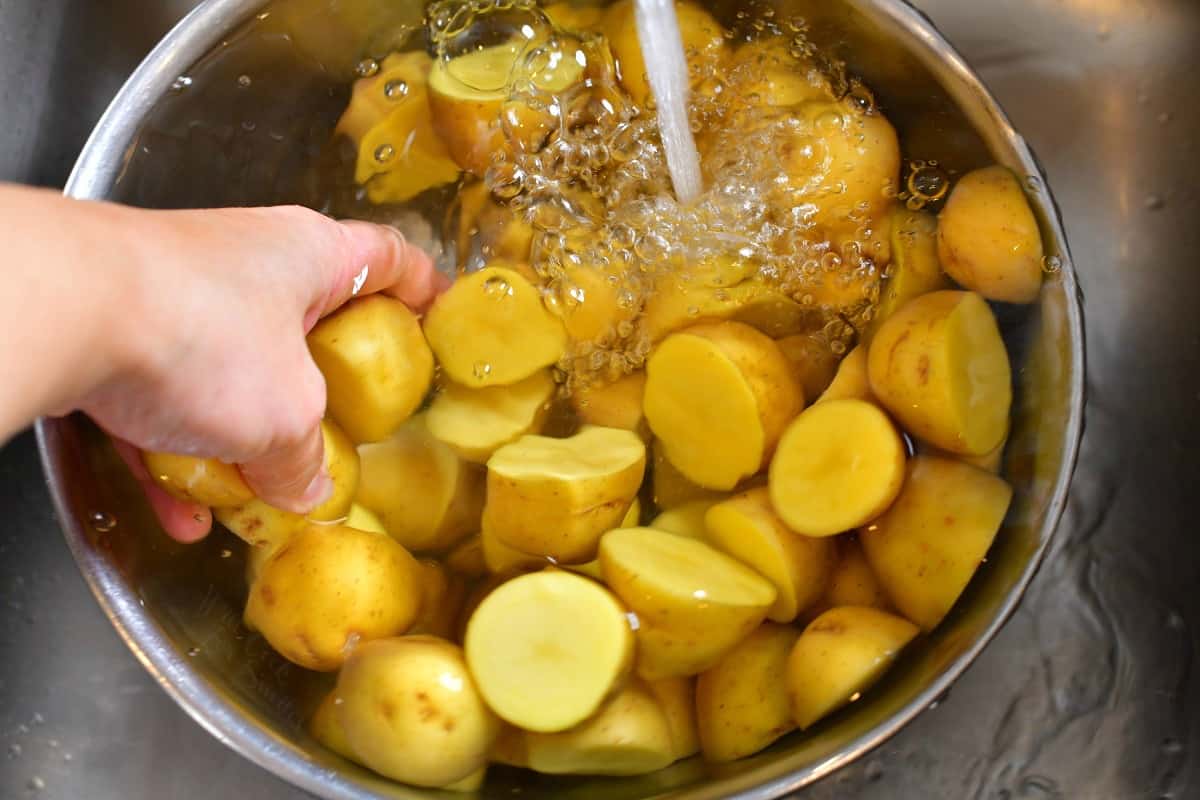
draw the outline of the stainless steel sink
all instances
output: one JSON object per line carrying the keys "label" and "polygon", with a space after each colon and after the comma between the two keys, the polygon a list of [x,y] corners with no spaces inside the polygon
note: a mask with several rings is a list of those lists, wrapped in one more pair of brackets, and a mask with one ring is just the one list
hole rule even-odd
{"label": "stainless steel sink", "polygon": [[[1200,5],[1189,0],[926,0],[918,3],[983,76],[1044,162],[1063,212],[1087,302],[1090,376],[1088,426],[1071,502],[1050,556],[1014,619],[944,700],[871,756],[803,794],[810,798],[1182,798],[1200,795],[1200,760],[1190,756],[1200,738],[1200,703],[1194,671],[1200,608],[1200,546],[1191,525],[1200,485],[1200,433],[1192,421],[1200,407],[1200,272],[1194,265],[1200,246],[1200,164],[1196,162],[1200,117],[1192,87],[1200,61]],[[9,755],[0,772],[0,796],[70,798],[295,797],[291,789],[233,754],[184,716],[150,680],[118,640],[83,586],[53,521],[30,437],[24,435],[0,454],[0,502],[11,520],[0,536],[0,745]],[[164,29],[192,4],[186,1],[0,0],[0,178],[55,185],[62,181],[87,132],[121,80]]]}

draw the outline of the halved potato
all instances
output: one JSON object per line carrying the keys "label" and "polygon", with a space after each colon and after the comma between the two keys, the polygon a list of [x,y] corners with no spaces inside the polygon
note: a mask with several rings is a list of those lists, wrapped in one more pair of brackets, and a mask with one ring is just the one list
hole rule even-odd
{"label": "halved potato", "polygon": [[203,458],[159,452],[143,451],[142,458],[150,477],[169,494],[180,500],[213,507],[238,506],[254,499],[255,495],[242,477],[236,465],[225,463],[213,458]]}
{"label": "halved potato", "polygon": [[655,441],[651,444],[652,467],[651,484],[653,501],[656,507],[663,510],[669,510],[684,504],[706,500],[716,501],[724,497],[726,493],[701,487],[689,480],[667,460],[662,443]]}
{"label": "halved potato", "polygon": [[352,503],[344,524],[350,528],[387,535],[386,529],[382,522],[375,513],[357,503]]}
{"label": "halved potato", "polygon": [[379,441],[393,432],[417,410],[430,388],[433,375],[433,358],[416,317],[401,301],[381,294],[376,294],[351,301],[316,325],[307,337],[310,353],[326,380],[329,414],[352,439],[359,443]]}
{"label": "halved potato", "polygon": [[1012,398],[1010,361],[994,317],[986,302],[973,292],[941,291],[916,297],[893,314],[878,329],[868,351],[868,373],[873,395],[912,434],[944,450],[965,455],[982,455],[995,449],[1006,435]]}
{"label": "halved potato", "polygon": [[646,682],[646,687],[655,698],[664,714],[671,732],[672,752],[674,761],[690,757],[701,750],[698,734],[694,679],[688,678],[670,678]]}
{"label": "halved potato", "polygon": [[620,523],[635,498],[645,471],[645,446],[636,435],[626,430],[589,426],[566,440],[528,435],[496,451],[488,463],[487,490],[484,524],[500,542],[528,554],[551,558],[566,563],[580,563],[593,559],[600,536]]}
{"label": "halved potato", "polygon": [[820,603],[822,611],[841,606],[854,606],[875,608],[885,611],[894,610],[887,595],[866,556],[861,543],[856,536],[846,536],[839,541],[839,557]]}
{"label": "halved potato", "polygon": [[789,364],[773,341],[760,332],[740,322],[699,324],[668,337],[655,349],[648,362],[644,404],[647,421],[663,447],[667,459],[689,480],[708,489],[728,490],[760,469],[773,451],[786,424],[802,409],[804,399]]}
{"label": "halved potato", "polygon": [[840,607],[829,610],[808,625],[794,645],[787,664],[787,689],[794,721],[802,729],[808,728],[819,719],[847,703],[856,701],[889,667],[899,653],[919,632],[916,626],[902,618],[873,608]]}
{"label": "halved potato", "polygon": [[712,499],[691,501],[674,507],[662,512],[650,522],[649,527],[702,541],[707,540],[706,514],[713,505],[722,501],[716,497]]}
{"label": "halved potato", "polygon": [[938,227],[937,218],[927,211],[913,211],[898,205],[892,210],[891,243],[892,260],[873,316],[864,336],[868,342],[885,320],[910,300],[927,293],[952,288],[952,283],[942,270],[937,251]]}
{"label": "halved potato", "polygon": [[465,639],[466,658],[474,678],[489,706],[504,720],[527,731],[556,732],[573,727],[593,714],[631,667],[633,655],[633,635],[621,604],[611,592],[589,579],[565,571],[549,570],[513,578],[489,594],[478,606],[468,624]]}
{"label": "halved potato", "polygon": [[1002,523],[1012,497],[1012,489],[1002,478],[955,460],[920,455],[910,461],[904,489],[890,509],[861,530],[859,535],[868,561],[893,604],[903,615],[929,631],[945,617],[983,560]]}
{"label": "halved potato", "polygon": [[775,511],[791,530],[810,536],[830,536],[855,528],[883,513],[897,496],[904,481],[906,450],[899,434],[890,420],[878,407],[860,400],[834,400],[816,404],[797,417],[784,434],[769,470],[770,497]]}
{"label": "halved potato", "polygon": [[588,424],[640,432],[643,426],[643,401],[646,376],[644,371],[638,371],[607,383],[593,383],[576,390],[571,397],[572,406],[580,418]]}
{"label": "halved potato", "polygon": [[566,336],[561,323],[543,305],[538,289],[517,271],[501,266],[491,266],[461,277],[435,301],[424,320],[425,337],[447,375],[461,385],[475,388],[516,383],[557,362],[566,352]]}
{"label": "halved potato", "polygon": [[727,653],[748,635],[755,625],[743,627],[716,627],[706,630],[679,628],[664,628],[640,617],[635,632],[636,646],[635,674],[647,682],[696,676],[712,668]]}
{"label": "halved potato", "polygon": [[548,370],[542,370],[523,380],[510,385],[470,389],[448,382],[436,397],[426,413],[428,431],[466,460],[484,464],[498,448],[526,434],[539,432],[549,410],[556,391],[556,385]]}
{"label": "halved potato", "polygon": [[510,576],[517,573],[535,571],[547,566],[550,562],[544,557],[527,553],[512,547],[497,538],[486,519],[481,528],[479,538],[483,560],[488,573]]}
{"label": "halved potato", "polygon": [[849,352],[838,365],[837,371],[832,381],[816,402],[845,399],[872,400],[870,385],[867,368],[867,348],[859,344]]}

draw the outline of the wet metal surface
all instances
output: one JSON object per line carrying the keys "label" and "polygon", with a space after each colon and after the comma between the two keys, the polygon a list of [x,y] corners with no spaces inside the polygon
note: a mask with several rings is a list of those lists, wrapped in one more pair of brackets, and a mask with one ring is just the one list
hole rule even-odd
{"label": "wet metal surface", "polygon": [[[918,2],[980,73],[1044,162],[1062,209],[1087,304],[1089,363],[1088,426],[1070,505],[1051,554],[1016,616],[944,700],[875,753],[802,795],[807,798],[1184,798],[1200,796],[1200,760],[1190,756],[1200,738],[1200,706],[1193,666],[1200,612],[1200,547],[1191,522],[1200,487],[1200,433],[1192,422],[1200,408],[1200,274],[1194,256],[1200,248],[1200,168],[1195,160],[1200,118],[1192,82],[1200,64],[1200,4],[1184,0],[992,0],[973,3],[927,0]],[[294,797],[296,792],[226,749],[177,709],[128,653],[92,601],[52,519],[31,436],[25,435],[0,453],[0,502],[9,522],[0,533],[0,797],[155,798]],[[123,76],[188,2],[0,0],[0,178],[60,184],[83,138]]]}

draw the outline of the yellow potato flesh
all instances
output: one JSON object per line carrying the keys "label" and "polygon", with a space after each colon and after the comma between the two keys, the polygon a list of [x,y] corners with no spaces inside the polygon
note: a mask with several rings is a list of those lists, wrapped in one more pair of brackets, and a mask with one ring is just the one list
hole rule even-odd
{"label": "yellow potato flesh", "polygon": [[451,547],[478,528],[483,500],[483,478],[477,468],[465,463],[448,447],[430,434],[423,415],[411,420],[387,440],[358,447],[362,468],[356,501],[377,514],[390,536],[407,548],[417,551],[438,551]]}
{"label": "yellow potato flesh", "polygon": [[917,627],[904,619],[873,608],[839,607],[826,612],[809,624],[794,645],[787,664],[787,688],[793,719],[801,729],[807,728],[821,718],[849,702],[853,702],[883,674],[899,653],[918,633]]}
{"label": "yellow potato flesh", "polygon": [[353,440],[360,443],[378,441],[387,437],[415,412],[428,392],[433,376],[433,358],[415,315],[401,301],[382,295],[372,295],[352,301],[316,325],[308,336],[309,351],[326,380],[329,414]]}
{"label": "yellow potato flesh", "polygon": [[338,132],[350,136],[358,150],[355,172],[355,182],[366,185],[368,199],[375,204],[404,202],[429,189],[455,181],[461,172],[433,127],[429,111],[427,82],[431,61],[422,51],[389,55],[376,76],[356,82],[349,106],[338,125]]}
{"label": "yellow potato flesh", "polygon": [[1010,170],[999,165],[973,171],[962,177],[955,186],[939,216],[938,235],[938,251],[943,268],[959,284],[992,300],[1017,303],[1033,302],[1038,297],[1043,277],[1042,263],[1044,252],[1039,228],[1020,183]]}
{"label": "yellow potato flesh", "polygon": [[887,416],[874,405],[860,400],[834,400],[816,404],[799,416],[786,431],[770,467],[769,478],[770,497],[776,512],[790,529],[808,536],[830,536],[857,527],[884,512],[899,493],[904,480],[906,450],[899,434]]}
{"label": "yellow potato flesh", "polygon": [[768,581],[739,562],[702,542],[651,528],[630,528],[610,531],[600,541],[600,561],[605,579],[611,589],[646,623],[676,631],[693,631],[715,635],[730,630],[746,633],[760,622],[775,599],[776,591]]}
{"label": "yellow potato flesh", "polygon": [[501,575],[509,575],[541,569],[550,563],[544,557],[530,554],[509,546],[497,538],[486,519],[480,533],[480,542],[484,563],[488,572]]}
{"label": "yellow potato flesh", "polygon": [[690,678],[671,678],[646,682],[646,687],[654,697],[665,716],[671,734],[672,754],[674,761],[687,758],[700,751],[700,746],[697,728],[697,720],[695,696],[695,682]]}
{"label": "yellow potato flesh", "polygon": [[324,468],[333,483],[333,492],[329,498],[306,515],[308,519],[322,522],[344,520],[350,511],[361,477],[361,463],[354,445],[340,427],[327,419],[321,422],[324,452]]}
{"label": "yellow potato flesh", "polygon": [[561,318],[565,330],[573,345],[577,347],[619,338],[619,327],[631,324],[639,309],[634,305],[622,305],[619,286],[619,273],[608,273],[601,269],[588,266],[570,266],[564,269],[564,276],[547,298],[547,306]]}
{"label": "yellow potato flesh", "polygon": [[721,500],[715,498],[688,502],[662,512],[650,522],[649,527],[697,540],[704,541],[707,537],[706,515],[710,508]]}
{"label": "yellow potato flesh", "polygon": [[529,768],[547,774],[635,775],[653,772],[670,764],[674,759],[670,726],[664,713],[649,690],[633,682],[610,700],[591,718],[570,730],[556,733],[530,733],[525,736]]}
{"label": "yellow potato flesh", "polygon": [[668,510],[687,503],[703,500],[717,501],[727,494],[699,486],[687,479],[666,458],[662,444],[656,441],[652,445],[652,500],[658,508]]}
{"label": "yellow potato flesh", "polygon": [[384,776],[415,785],[439,787],[468,778],[486,766],[488,754],[499,732],[499,722],[483,701],[467,668],[460,647],[430,636],[410,636],[369,642],[356,648],[339,675],[336,693],[339,700],[338,713],[348,741],[361,762]]}
{"label": "yellow potato flesh", "polygon": [[836,556],[835,543],[832,539],[808,537],[791,531],[773,510],[768,489],[760,488],[742,493],[712,506],[705,515],[705,527],[709,543],[750,567],[772,582],[777,591],[776,599],[766,616],[776,622],[790,622],[819,599],[827,586]]}
{"label": "yellow potato flesh", "polygon": [[351,505],[344,524],[355,529],[387,535],[386,529],[382,522],[376,514],[363,506],[356,503]]}
{"label": "yellow potato flesh", "polygon": [[547,370],[543,370],[515,384],[472,389],[448,383],[434,400],[426,415],[427,426],[432,435],[449,446],[463,459],[484,464],[498,448],[526,434],[540,432],[556,390],[555,382]]}
{"label": "yellow potato flesh", "polygon": [[646,378],[644,370],[623,376],[616,381],[600,384],[593,383],[576,391],[572,396],[572,405],[582,421],[588,424],[640,432],[643,424],[643,400]]}
{"label": "yellow potato flesh", "polygon": [[516,383],[557,362],[565,353],[566,337],[560,321],[544,308],[538,289],[516,270],[493,266],[459,278],[433,305],[424,320],[425,335],[440,364],[451,379],[463,386],[475,388]]}
{"label": "yellow potato flesh", "polygon": [[250,591],[245,612],[247,624],[261,633],[278,653],[299,666],[318,671],[331,671],[340,667],[353,643],[399,634],[408,629],[417,617],[421,600],[421,580],[417,563],[405,549],[387,537],[341,526],[309,526],[295,533],[264,562]]}
{"label": "yellow potato flesh", "polygon": [[947,614],[983,560],[1002,523],[1012,497],[1012,489],[1003,479],[970,465],[953,460],[920,455],[910,462],[905,488],[889,511],[859,531],[862,545],[872,569],[897,610],[927,631],[933,629]]}
{"label": "yellow potato flesh", "polygon": [[160,487],[179,500],[215,507],[237,506],[253,500],[255,495],[245,482],[236,466],[210,458],[202,458],[158,452],[143,451],[142,458],[150,476]]}
{"label": "yellow potato flesh", "polygon": [[571,728],[593,714],[627,672],[633,657],[633,636],[623,608],[614,595],[592,580],[563,571],[545,571],[513,578],[484,598],[469,621],[465,638],[465,653],[471,672],[489,706],[504,720],[527,731],[556,732]]}
{"label": "yellow potato flesh", "polygon": [[894,313],[878,330],[868,351],[868,373],[872,393],[908,432],[947,452],[980,456],[995,449],[1006,435],[1012,398],[1011,372],[1007,353],[992,312],[980,295],[971,292],[943,291],[919,296]]}
{"label": "yellow potato flesh", "polygon": [[645,470],[645,446],[634,433],[613,428],[587,427],[565,440],[528,435],[496,451],[488,463],[487,490],[484,524],[502,543],[531,555],[547,557],[566,563],[580,563],[593,559],[600,535],[621,523],[638,492]]}
{"label": "yellow potato flesh", "polygon": [[772,340],[749,326],[734,321],[696,325],[667,338],[654,351],[647,364],[647,380],[644,403],[647,422],[664,449],[665,457],[689,480],[707,489],[730,490],[741,480],[757,472],[773,450],[785,425],[802,408],[803,398],[786,359]]}
{"label": "yellow potato flesh", "polygon": [[867,367],[867,347],[860,345],[850,351],[840,363],[832,381],[816,402],[845,399],[872,400]]}
{"label": "yellow potato flesh", "polygon": [[722,658],[718,664],[698,677],[696,687],[696,712],[700,742],[705,758],[712,762],[728,762],[756,753],[795,728],[788,697],[787,682],[789,656],[800,633],[794,627],[764,623]]}
{"label": "yellow potato flesh", "polygon": [[358,760],[345,736],[345,732],[337,713],[337,702],[336,691],[328,693],[315,711],[308,724],[308,731],[321,745],[342,757],[355,762]]}
{"label": "yellow potato flesh", "polygon": [[831,576],[828,587],[822,599],[825,609],[843,606],[871,607],[890,612],[892,607],[880,582],[869,562],[858,539],[854,537],[845,537],[839,543],[839,558]]}
{"label": "yellow potato flesh", "polygon": [[891,243],[892,260],[880,296],[864,338],[868,341],[884,321],[910,300],[921,295],[951,288],[952,284],[942,270],[937,251],[937,218],[927,211],[913,211],[898,205],[892,212]]}
{"label": "yellow potato flesh", "polygon": [[777,339],[776,344],[791,364],[795,375],[802,388],[804,398],[811,400],[819,398],[833,380],[839,364],[837,356],[830,348],[829,342],[822,336],[813,334],[797,334]]}

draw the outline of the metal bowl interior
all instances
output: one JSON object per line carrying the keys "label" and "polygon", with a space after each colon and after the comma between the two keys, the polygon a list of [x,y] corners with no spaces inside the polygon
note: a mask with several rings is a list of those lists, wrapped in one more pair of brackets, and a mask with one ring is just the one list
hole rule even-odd
{"label": "metal bowl interior", "polygon": [[[518,785],[524,798],[777,797],[816,780],[879,744],[937,699],[989,641],[1013,610],[1036,568],[1063,509],[1082,427],[1084,368],[1081,301],[1058,214],[1034,155],[969,68],[920,13],[895,0],[779,0],[780,13],[799,12],[811,21],[811,36],[843,58],[866,80],[899,130],[907,158],[938,158],[954,172],[996,161],[1024,176],[1049,253],[1062,261],[1033,307],[1000,310],[1019,386],[1005,471],[1017,490],[1015,504],[986,562],[947,621],[917,643],[866,697],[803,734],[792,734],[757,756],[719,768],[694,759],[637,779],[550,779],[494,768],[482,796],[509,797]],[[307,176],[346,100],[354,63],[362,53],[387,45],[378,28],[355,28],[354,11],[384,5],[389,36],[414,24],[421,10],[413,3],[209,0],[178,25],[131,78],[90,139],[66,191],[77,198],[114,199],[150,208],[312,201]],[[184,547],[168,542],[104,439],[86,419],[44,419],[37,425],[42,457],[66,537],[86,579],[122,638],[168,693],[216,737],[254,761],[313,794],[328,798],[418,798],[442,795],[390,783],[323,750],[303,730],[303,721],[326,682],[286,663],[241,626],[244,560],[237,540],[221,531],[199,545]],[[732,17],[731,3],[718,3],[717,16]],[[316,43],[296,32],[325,31]],[[182,74],[192,79],[185,91],[179,91]]]}

